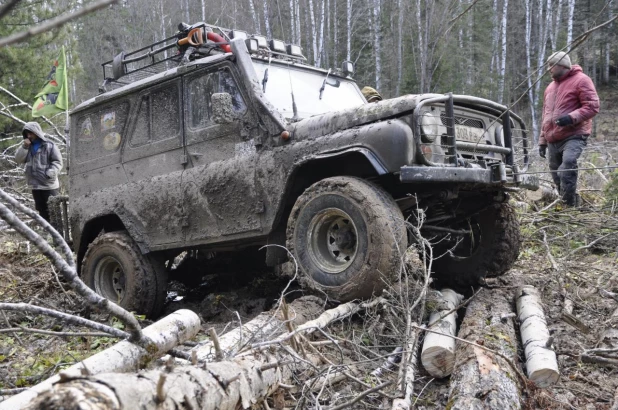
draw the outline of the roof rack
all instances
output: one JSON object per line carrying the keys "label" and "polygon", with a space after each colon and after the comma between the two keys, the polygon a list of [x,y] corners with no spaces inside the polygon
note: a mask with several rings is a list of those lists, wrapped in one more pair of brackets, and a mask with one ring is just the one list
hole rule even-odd
{"label": "roof rack", "polygon": [[275,57],[296,59],[306,61],[305,57],[299,52],[288,54],[271,46],[279,40],[271,40],[269,46],[265,37],[257,35],[249,35],[243,31],[226,29],[200,22],[192,25],[181,22],[178,26],[178,32],[172,36],[128,53],[122,51],[111,60],[102,63],[103,71],[103,82],[98,90],[102,93],[112,90],[186,63],[193,60],[215,54],[231,52],[229,41],[235,38],[256,39],[259,44],[259,54],[269,54]]}

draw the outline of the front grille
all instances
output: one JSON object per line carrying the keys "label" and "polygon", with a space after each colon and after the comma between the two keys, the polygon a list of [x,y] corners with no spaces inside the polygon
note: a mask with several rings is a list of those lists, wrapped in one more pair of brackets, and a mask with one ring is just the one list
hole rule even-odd
{"label": "front grille", "polygon": [[[467,118],[462,116],[455,116],[455,124],[460,125],[464,125],[470,127],[482,129],[484,128],[483,123],[481,120],[471,118]],[[441,121],[443,126],[447,126],[447,115],[443,112],[440,116]]]}

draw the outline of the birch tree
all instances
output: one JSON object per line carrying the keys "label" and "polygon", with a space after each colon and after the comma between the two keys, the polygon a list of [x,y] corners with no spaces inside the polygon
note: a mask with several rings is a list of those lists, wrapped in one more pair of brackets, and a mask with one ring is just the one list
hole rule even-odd
{"label": "birch tree", "polygon": [[254,25],[254,29],[256,33],[261,33],[261,30],[259,18],[255,7],[254,0],[248,0],[250,12],[253,20]]}
{"label": "birch tree", "polygon": [[567,46],[571,47],[570,46],[572,42],[573,34],[573,20],[575,5],[575,0],[568,0],[568,11],[567,32],[567,41],[566,39]]}
{"label": "birch tree", "polygon": [[265,24],[266,36],[269,38],[273,38],[269,19],[270,17],[269,15],[268,0],[263,0],[264,23]]}
{"label": "birch tree", "polygon": [[378,90],[380,90],[382,85],[381,82],[382,67],[381,54],[381,24],[380,20],[381,16],[381,0],[373,0],[373,15],[372,28],[374,44],[375,64],[375,85]]}
{"label": "birch tree", "polygon": [[318,58],[318,50],[316,34],[316,25],[314,11],[314,5],[313,0],[308,0],[309,6],[310,28],[309,33],[310,31],[310,36],[309,40],[312,46],[313,56],[313,62],[316,62]]}
{"label": "birch tree", "polygon": [[352,26],[352,9],[351,0],[346,0],[346,60],[351,61],[351,48]]}
{"label": "birch tree", "polygon": [[498,98],[498,102],[503,103],[505,82],[506,68],[507,46],[507,24],[508,4],[508,0],[504,0],[502,17],[501,30],[501,58],[499,66],[499,81]]}
{"label": "birch tree", "polygon": [[321,67],[322,65],[324,38],[325,13],[325,2],[326,1],[322,0],[320,6],[320,20],[319,27],[320,25],[319,33],[317,37],[319,38],[318,43],[317,50],[317,57],[315,61],[316,66]]}

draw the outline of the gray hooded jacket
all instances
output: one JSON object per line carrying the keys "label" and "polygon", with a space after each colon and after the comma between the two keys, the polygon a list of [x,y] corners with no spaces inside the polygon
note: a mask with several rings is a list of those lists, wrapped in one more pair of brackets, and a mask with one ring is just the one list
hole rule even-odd
{"label": "gray hooded jacket", "polygon": [[27,182],[33,189],[40,190],[50,190],[59,188],[58,176],[63,165],[62,157],[58,148],[53,142],[48,140],[48,136],[43,132],[41,126],[35,122],[29,122],[24,126],[23,133],[24,137],[28,131],[37,135],[42,142],[40,147],[35,154],[32,153],[32,148],[26,148],[22,145],[18,148],[15,154],[15,159],[17,163],[26,163],[25,171]]}

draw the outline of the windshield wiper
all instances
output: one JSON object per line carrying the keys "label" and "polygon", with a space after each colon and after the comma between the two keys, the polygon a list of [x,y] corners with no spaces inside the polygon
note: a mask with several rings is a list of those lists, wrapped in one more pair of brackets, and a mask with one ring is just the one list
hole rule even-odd
{"label": "windshield wiper", "polygon": [[323,92],[325,88],[328,77],[330,74],[331,70],[330,67],[325,78],[324,79],[322,84],[319,90],[319,98],[321,101],[323,93]]}

